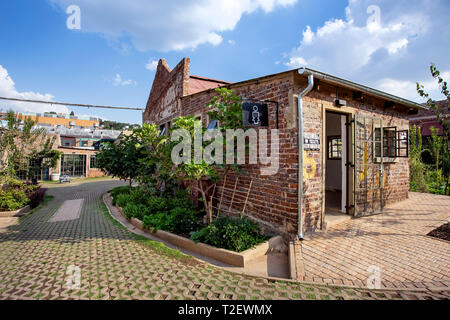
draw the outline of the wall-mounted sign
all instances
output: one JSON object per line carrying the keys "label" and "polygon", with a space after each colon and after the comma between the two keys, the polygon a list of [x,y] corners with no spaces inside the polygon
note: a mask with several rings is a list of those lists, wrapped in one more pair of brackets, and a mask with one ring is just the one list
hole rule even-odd
{"label": "wall-mounted sign", "polygon": [[304,150],[309,151],[320,151],[320,138],[319,134],[309,133],[304,133]]}
{"label": "wall-mounted sign", "polygon": [[245,127],[266,127],[269,125],[268,116],[268,105],[263,103],[244,102],[242,105],[243,123]]}

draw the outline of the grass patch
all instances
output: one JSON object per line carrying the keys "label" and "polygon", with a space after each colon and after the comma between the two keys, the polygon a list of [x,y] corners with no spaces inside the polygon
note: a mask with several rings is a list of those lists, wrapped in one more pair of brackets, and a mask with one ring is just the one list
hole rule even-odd
{"label": "grass patch", "polygon": [[107,207],[103,200],[101,202],[101,211],[106,218],[114,225],[119,227],[127,231],[128,231],[124,226],[113,217],[111,215],[108,208]]}
{"label": "grass patch", "polygon": [[164,254],[165,255],[176,259],[185,262],[192,262],[196,261],[190,256],[186,255],[179,251],[168,247],[164,244],[160,242],[152,240],[140,235],[132,233],[132,234],[134,238],[138,243],[142,245],[150,248],[154,251],[160,254]]}
{"label": "grass patch", "polygon": [[32,214],[39,210],[45,206],[52,200],[54,199],[54,196],[49,195],[45,195],[44,198],[44,199],[36,208],[32,209],[31,210],[28,214],[24,216],[19,218],[19,220],[27,217],[27,216]]}
{"label": "grass patch", "polygon": [[184,254],[177,250],[168,247],[164,244],[160,242],[149,239],[141,235],[136,234],[130,231],[118,221],[113,217],[111,215],[104,201],[101,201],[101,210],[104,215],[116,226],[124,230],[130,234],[139,244],[151,249],[157,253],[162,254],[181,261],[186,262],[193,262],[196,260],[192,257]]}

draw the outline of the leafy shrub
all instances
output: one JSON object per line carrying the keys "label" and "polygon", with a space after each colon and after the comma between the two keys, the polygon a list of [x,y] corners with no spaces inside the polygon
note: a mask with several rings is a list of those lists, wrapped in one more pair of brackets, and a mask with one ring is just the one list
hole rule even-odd
{"label": "leafy shrub", "polygon": [[146,204],[147,199],[149,196],[143,188],[137,187],[139,188],[133,188],[130,194],[131,195],[130,200],[132,202],[138,204]]}
{"label": "leafy shrub", "polygon": [[150,214],[154,214],[154,213],[167,211],[168,208],[167,203],[168,203],[167,199],[160,197],[154,196],[150,196],[152,197],[148,198],[147,203],[148,206],[150,211]]}
{"label": "leafy shrub", "polygon": [[186,198],[180,198],[177,197],[167,200],[167,205],[170,210],[173,209],[178,208],[193,209],[193,206],[191,202]]}
{"label": "leafy shrub", "polygon": [[144,227],[148,229],[153,228],[153,231],[162,230],[169,232],[175,233],[181,235],[189,235],[190,233],[198,230],[200,226],[198,222],[197,216],[197,212],[195,210],[183,208],[172,209],[170,212],[160,212],[150,215],[145,216],[143,219],[143,223]]}
{"label": "leafy shrub", "polygon": [[12,178],[8,177],[4,183],[7,187],[9,189],[13,188],[16,189],[25,189],[26,185],[25,183],[19,180]]}
{"label": "leafy shrub", "polygon": [[428,187],[428,191],[433,194],[444,195],[445,195],[445,184],[446,184],[441,168],[437,171],[430,167],[429,169],[425,171],[425,179]]}
{"label": "leafy shrub", "polygon": [[42,188],[38,188],[36,191],[29,195],[30,203],[31,208],[36,208],[44,199],[45,194],[47,190],[48,189]]}
{"label": "leafy shrub", "polygon": [[127,204],[131,202],[130,199],[131,199],[131,195],[128,193],[119,193],[115,199],[115,201],[116,205],[122,208],[124,208]]}
{"label": "leafy shrub", "polygon": [[119,194],[123,194],[131,192],[128,186],[120,186],[122,187],[117,187],[111,190],[110,193],[113,198],[117,197]]}
{"label": "leafy shrub", "polygon": [[136,204],[131,202],[125,205],[125,207],[123,207],[123,211],[125,215],[128,219],[135,218],[141,220],[143,220],[144,216],[149,213],[148,212],[148,208],[144,205],[140,204]]}
{"label": "leafy shrub", "polygon": [[25,191],[20,189],[13,188],[9,189],[0,191],[0,210],[5,211],[14,211],[19,209],[27,205],[30,201]]}
{"label": "leafy shrub", "polygon": [[267,237],[261,234],[261,231],[258,225],[247,218],[240,218],[234,219],[227,217],[223,217],[213,221],[212,224],[191,235],[191,239],[196,242],[200,242],[220,248],[241,252],[253,247],[267,240]]}

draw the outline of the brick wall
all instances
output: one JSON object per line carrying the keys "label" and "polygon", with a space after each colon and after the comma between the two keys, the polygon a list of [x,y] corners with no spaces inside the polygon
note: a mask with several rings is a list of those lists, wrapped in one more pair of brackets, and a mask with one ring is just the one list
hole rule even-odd
{"label": "brick wall", "polygon": [[153,122],[160,123],[164,123],[178,115],[181,110],[181,102],[179,98],[188,93],[189,67],[189,59],[184,58],[172,71],[163,59],[159,61],[152,89],[150,93],[146,108],[143,117],[143,122],[151,123]]}
{"label": "brick wall", "polygon": [[[242,210],[250,183],[253,179],[253,185],[245,212],[261,224],[269,232],[286,234],[293,238],[297,232],[298,164],[297,101],[295,94],[301,91],[306,85],[306,79],[293,71],[228,86],[241,97],[253,99],[279,101],[280,168],[277,174],[272,176],[261,176],[259,165],[247,165],[243,167],[245,173],[239,176],[239,181],[236,185],[237,175],[228,174],[225,186],[223,180],[216,186],[215,198],[222,199],[222,214],[232,211],[237,213]],[[181,90],[182,86],[186,84],[184,80],[189,69],[188,62],[182,62],[172,72],[161,79],[169,79],[168,82],[154,84],[147,109],[144,115],[144,122],[162,124],[180,115],[195,115],[202,114],[202,119],[207,126],[206,105],[216,93],[213,89],[187,96],[176,95],[175,92],[187,92],[185,87]],[[324,174],[323,162],[326,146],[322,143],[320,151],[304,153],[305,162],[303,188],[304,186],[304,219],[305,231],[313,231],[321,227],[321,220],[324,196],[323,184]],[[340,98],[347,100],[348,105],[341,110],[347,112],[382,117],[386,126],[397,126],[401,129],[408,129],[408,122],[405,112],[397,106],[387,112],[384,108],[384,102],[375,98],[366,97],[364,101],[353,100],[351,91],[340,90]],[[322,138],[323,108],[333,107],[337,88],[322,84],[304,98],[304,108],[303,112],[305,132],[318,133]],[[385,184],[385,200],[389,203],[407,199],[409,186],[409,172],[408,159],[398,159],[397,163],[385,164],[386,179]],[[276,104],[269,104],[269,129],[276,129]],[[220,200],[215,200],[215,206],[219,205]]]}
{"label": "brick wall", "polygon": [[[279,233],[295,233],[297,222],[297,170],[298,166],[296,129],[292,125],[291,120],[287,113],[288,109],[290,92],[293,85],[293,78],[291,73],[272,80],[233,87],[237,95],[250,99],[279,101],[280,154],[279,152],[280,166],[278,173],[272,176],[261,176],[259,165],[247,165],[242,168],[245,173],[239,176],[236,192],[234,192],[237,178],[236,174],[229,174],[222,197],[223,180],[217,187],[215,197],[223,200],[222,205],[224,212],[230,210],[231,198],[234,202],[231,211],[240,212],[243,208],[251,181],[253,180],[251,192],[247,203],[246,212],[259,222],[268,232]],[[205,107],[215,94],[215,90],[189,96],[182,98],[182,116],[202,113],[203,122],[207,125],[207,111]],[[276,104],[269,104],[269,129],[276,129]],[[219,202],[214,204],[218,206]]]}
{"label": "brick wall", "polygon": [[[321,218],[324,193],[323,177],[325,177],[322,156],[326,158],[326,140],[322,138],[321,151],[309,151],[304,153],[306,174],[304,180],[304,206],[306,231],[312,231],[321,227]],[[339,89],[339,98],[347,101],[347,107],[343,107],[338,110],[351,114],[377,118],[382,118],[384,127],[396,127],[400,130],[406,130],[410,127],[406,111],[397,106],[391,110],[384,110],[384,101],[375,98],[365,97],[364,101],[353,100],[353,91]],[[322,136],[323,114],[323,108],[336,110],[334,103],[336,96],[336,88],[322,83],[318,88],[308,94],[304,99],[304,109],[303,113],[304,123],[304,132],[318,133]],[[409,188],[409,162],[407,158],[397,158],[394,163],[386,163],[383,167],[385,177],[383,195],[385,204],[393,203],[407,199]],[[305,79],[296,79],[295,92],[302,90],[306,84]]]}

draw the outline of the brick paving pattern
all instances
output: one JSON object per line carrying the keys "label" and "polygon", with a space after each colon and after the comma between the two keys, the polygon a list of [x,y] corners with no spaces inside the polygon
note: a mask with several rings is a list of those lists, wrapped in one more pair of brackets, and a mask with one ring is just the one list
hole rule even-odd
{"label": "brick paving pattern", "polygon": [[320,232],[313,236],[311,241],[305,241],[295,247],[298,263],[303,265],[304,274],[299,276],[299,280],[348,285],[360,287],[366,285],[367,279],[370,273],[366,270],[371,266],[378,266],[381,270],[381,280],[382,288],[450,288],[450,242],[445,241],[426,236],[430,231],[448,222],[450,217],[450,197],[427,194],[410,193],[410,199],[386,208],[384,214],[349,221],[324,232]]}
{"label": "brick paving pattern", "polygon": [[[340,299],[449,299],[446,291],[394,290],[384,290],[378,291],[264,279],[231,273],[191,259],[183,259],[157,250],[141,243],[128,231],[105,214],[101,197],[104,192],[120,184],[117,180],[82,184],[77,186],[53,186],[48,192],[56,197],[43,208],[28,216],[21,219],[19,224],[11,226],[0,234],[0,299],[161,299]],[[59,222],[48,222],[65,200],[85,199],[79,219]],[[80,289],[68,289],[66,270],[72,265],[78,266],[81,271],[81,282]]]}

